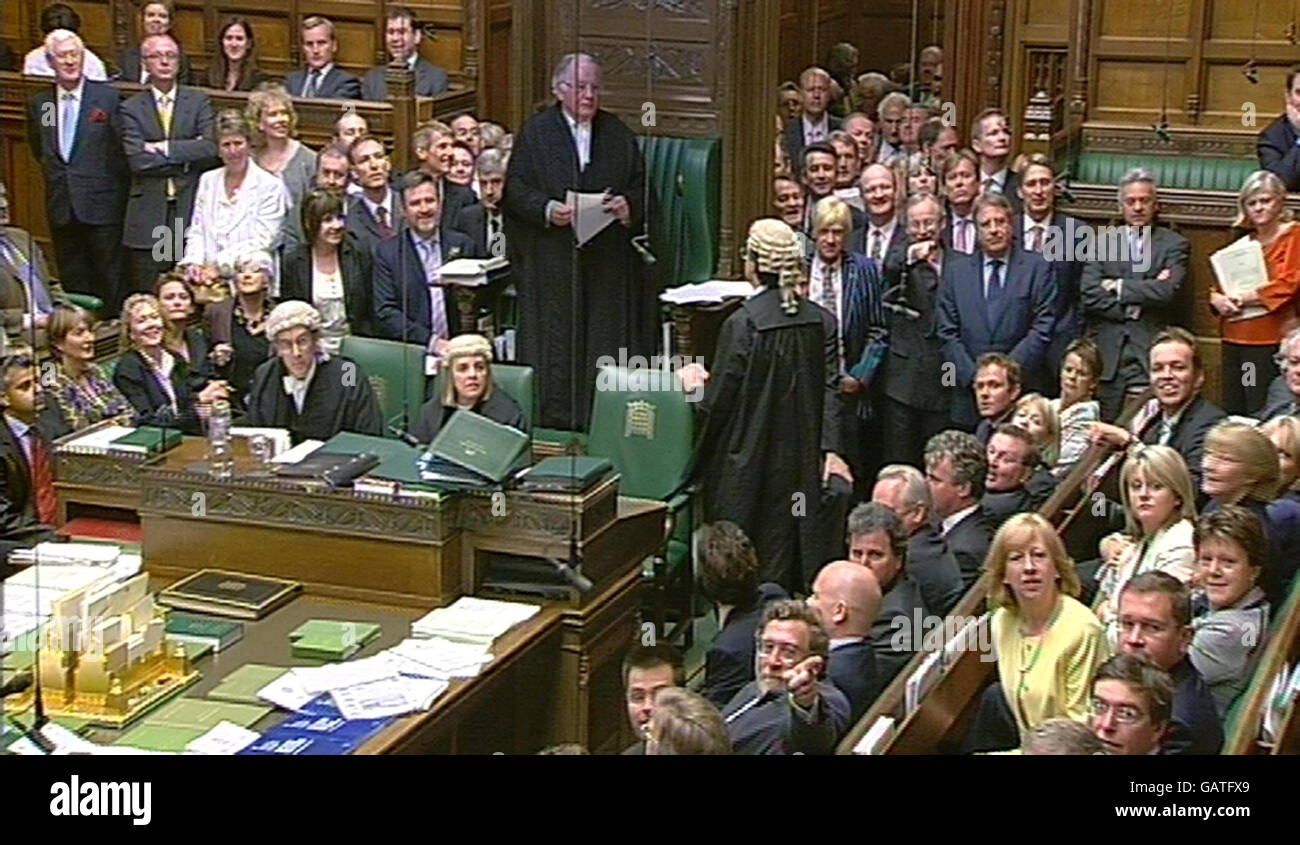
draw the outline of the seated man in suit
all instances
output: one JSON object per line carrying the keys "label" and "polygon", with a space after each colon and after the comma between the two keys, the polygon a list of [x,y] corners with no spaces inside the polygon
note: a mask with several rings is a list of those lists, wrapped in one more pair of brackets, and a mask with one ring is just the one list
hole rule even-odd
{"label": "seated man in suit", "polygon": [[1121,592],[1119,610],[1119,648],[1122,653],[1140,655],[1170,674],[1174,687],[1170,728],[1163,746],[1163,753],[1203,755],[1219,753],[1224,737],[1214,698],[1203,678],[1189,660],[1188,655],[1193,636],[1190,588],[1165,571],[1153,570],[1137,575],[1125,584]]}
{"label": "seated man in suit", "polygon": [[657,694],[660,690],[670,687],[683,687],[685,683],[685,671],[682,657],[678,650],[667,644],[649,646],[635,645],[624,659],[622,665],[622,674],[628,718],[635,738],[635,742],[621,753],[628,755],[645,755],[645,732],[650,720]]}
{"label": "seated man in suit", "polygon": [[[386,12],[385,43],[391,63],[404,63],[415,72],[414,95],[420,97],[433,97],[448,89],[448,76],[445,70],[432,64],[418,55],[418,50],[422,35],[412,10],[403,5],[389,5]],[[366,72],[362,86],[363,98],[369,101],[383,101],[387,99],[387,88],[385,76],[386,65],[380,65]]]}
{"label": "seated man in suit", "polygon": [[879,611],[871,627],[870,638],[877,661],[880,687],[885,688],[898,672],[922,646],[922,642],[914,642],[910,636],[915,615],[919,613],[922,617],[939,614],[927,606],[920,587],[907,571],[908,553],[908,538],[899,517],[889,508],[874,501],[857,505],[848,517],[849,558],[852,563],[865,566],[871,570],[883,594]]}
{"label": "seated man in suit", "polygon": [[1034,511],[1046,501],[1055,487],[1055,479],[1041,464],[1040,455],[1029,434],[1023,429],[1010,423],[1004,423],[995,430],[986,448],[987,472],[985,480],[985,492],[980,501],[981,517],[994,532],[1010,515],[1024,511]]}
{"label": "seated man in suit", "polygon": [[420,163],[417,172],[427,174],[431,178],[437,192],[442,211],[441,227],[444,233],[453,230],[458,216],[462,209],[477,204],[479,200],[469,187],[451,182],[447,177],[451,165],[455,140],[454,134],[450,127],[438,120],[423,123],[415,132],[412,139],[412,149]]}
{"label": "seated man in suit", "polygon": [[1287,191],[1300,191],[1300,64],[1287,70],[1284,112],[1259,133],[1257,139],[1257,151],[1260,167],[1276,174],[1285,184]]}
{"label": "seated man in suit", "polygon": [[446,342],[455,332],[460,315],[452,293],[441,286],[439,270],[443,263],[470,254],[472,245],[467,236],[453,230],[440,231],[441,205],[435,180],[422,170],[406,174],[402,181],[404,210],[407,226],[398,237],[379,243],[374,250],[374,300],[377,331],[381,337],[425,346],[430,354],[441,355]]}
{"label": "seated man in suit", "polygon": [[1017,402],[1022,392],[1022,372],[1018,362],[1000,353],[993,352],[982,355],[976,363],[976,376],[974,384],[975,403],[980,420],[975,433],[977,441],[982,445],[986,445],[995,430],[1002,424],[1011,421]]}
{"label": "seated man in suit", "polygon": [[0,426],[0,553],[4,562],[9,551],[34,545],[54,538],[52,527],[58,516],[57,494],[54,487],[53,462],[50,439],[65,428],[52,404],[43,410],[37,367],[31,355],[25,351],[17,351],[2,358],[0,376],[4,380],[3,405],[4,424]]}
{"label": "seated man in suit", "polygon": [[944,616],[960,599],[963,589],[962,579],[958,565],[932,521],[933,506],[925,477],[915,467],[900,464],[887,466],[879,470],[871,501],[886,506],[897,515],[908,537],[908,572],[918,584],[927,607]]}
{"label": "seated man in suit", "polygon": [[290,72],[285,79],[285,87],[294,97],[352,100],[361,99],[361,85],[357,77],[334,65],[337,44],[333,22],[324,17],[314,15],[304,18],[301,27],[301,44],[305,67]]}
{"label": "seated man in suit", "polygon": [[61,284],[51,277],[43,252],[27,230],[10,226],[9,202],[5,185],[0,180],[0,306],[3,310],[4,337],[41,350],[46,346],[45,327],[55,305],[67,303]]}
{"label": "seated man in suit", "polygon": [[506,157],[500,150],[486,149],[479,154],[477,161],[477,170],[481,202],[463,206],[456,216],[454,228],[468,236],[473,244],[472,256],[479,258],[507,256],[502,213],[500,205],[505,183]]}
{"label": "seated man in suit", "polygon": [[394,239],[401,227],[402,202],[400,194],[389,185],[391,167],[390,159],[382,141],[375,136],[364,136],[354,141],[348,152],[353,180],[362,188],[361,193],[349,202],[346,212],[346,230],[358,243],[373,252],[378,244]]}
{"label": "seated man in suit", "polygon": [[702,695],[721,708],[747,683],[754,680],[755,654],[755,632],[764,608],[771,601],[790,598],[782,586],[768,582],[758,584],[758,560],[750,541],[739,526],[725,520],[707,524],[701,528],[696,541],[700,593],[713,604],[718,620],[718,632],[706,653]]}
{"label": "seated man in suit", "polygon": [[871,569],[846,561],[835,561],[825,565],[814,579],[808,604],[817,615],[829,637],[828,674],[832,682],[847,698],[850,704],[851,722],[856,722],[870,707],[882,688],[874,651],[869,636],[881,602],[881,590]]}
{"label": "seated man in suit", "polygon": [[998,193],[1006,198],[1015,212],[1020,212],[1019,175],[1008,167],[1012,158],[1013,137],[1006,115],[999,109],[986,109],[977,116],[971,127],[971,146],[979,157],[979,170],[978,177],[981,193]]}
{"label": "seated man in suit", "polygon": [[202,89],[178,84],[178,48],[171,35],[155,35],[142,41],[143,58],[151,80],[149,87],[120,104],[122,142],[131,177],[123,227],[123,244],[128,248],[130,267],[126,291],[151,291],[159,274],[169,271],[180,255],[172,255],[169,260],[157,260],[154,252],[162,234],[176,244],[182,243],[192,215],[199,178],[203,172],[219,164],[215,135],[215,119],[211,100]]}
{"label": "seated man in suit", "polygon": [[1263,423],[1280,416],[1300,414],[1300,327],[1287,332],[1280,344],[1277,359],[1281,373],[1277,381],[1281,382],[1281,389],[1277,389],[1270,384],[1269,398],[1259,418]]}
{"label": "seated man in suit", "polygon": [[786,124],[784,144],[791,162],[802,161],[804,147],[814,143],[825,143],[829,141],[830,132],[841,127],[841,120],[828,113],[831,81],[830,75],[822,68],[813,66],[805,69],[800,75],[799,80],[802,115]]}
{"label": "seated man in suit", "polygon": [[800,600],[779,600],[766,606],[756,636],[755,680],[742,687],[721,712],[736,754],[830,754],[850,724],[850,708],[847,698],[825,678],[830,641],[813,610]]}
{"label": "seated man in suit", "polygon": [[[177,38],[173,30],[174,6],[173,0],[148,0],[140,6],[140,34],[142,40],[153,35],[168,35]],[[118,52],[117,60],[120,80],[147,85],[149,81],[148,68],[142,60],[142,45],[130,45]],[[191,74],[190,61],[182,49],[179,58],[179,79],[188,84]]]}
{"label": "seated man in suit", "polygon": [[1098,260],[1086,262],[1080,278],[1080,294],[1088,333],[1102,353],[1103,364],[1098,393],[1102,419],[1112,421],[1118,417],[1127,398],[1145,391],[1151,379],[1146,356],[1155,335],[1174,321],[1173,304],[1187,271],[1190,248],[1187,239],[1164,227],[1153,227],[1159,203],[1154,173],[1143,168],[1134,168],[1124,175],[1119,184],[1120,209],[1126,223],[1120,240],[1098,238]]}
{"label": "seated man in suit", "polygon": [[1092,682],[1092,727],[1108,755],[1149,755],[1167,753],[1164,748],[1171,724],[1173,685],[1169,674],[1142,657],[1129,654],[1121,654],[1112,657],[1100,666]]}
{"label": "seated man in suit", "polygon": [[962,577],[963,591],[969,589],[982,572],[985,558],[992,541],[992,532],[982,517],[979,507],[988,470],[986,450],[971,434],[950,429],[935,435],[925,446],[926,479],[929,487],[935,515],[940,521],[939,530],[954,558]]}
{"label": "seated man in suit", "polygon": [[1011,208],[1004,196],[987,192],[975,202],[975,217],[979,232],[979,250],[971,256],[955,256],[944,266],[944,280],[940,297],[939,335],[945,341],[945,354],[956,370],[952,420],[959,426],[972,430],[978,421],[971,391],[976,375],[976,362],[987,352],[1002,352],[1019,363],[1029,384],[1042,367],[1054,325],[1055,292],[1051,270],[1041,256],[1012,248]]}

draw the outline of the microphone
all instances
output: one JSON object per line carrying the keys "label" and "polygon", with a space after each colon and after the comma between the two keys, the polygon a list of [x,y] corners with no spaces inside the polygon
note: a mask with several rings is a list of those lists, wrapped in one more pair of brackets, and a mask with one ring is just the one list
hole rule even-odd
{"label": "microphone", "polygon": [[594,584],[578,570],[568,564],[553,558],[546,558],[569,584],[580,592],[585,593],[591,591]]}
{"label": "microphone", "polygon": [[410,446],[418,449],[422,444],[410,432],[395,425],[388,425],[388,431],[400,440]]}
{"label": "microphone", "polygon": [[0,698],[18,694],[26,690],[33,684],[33,677],[31,672],[20,672],[11,677],[9,680],[0,685]]}

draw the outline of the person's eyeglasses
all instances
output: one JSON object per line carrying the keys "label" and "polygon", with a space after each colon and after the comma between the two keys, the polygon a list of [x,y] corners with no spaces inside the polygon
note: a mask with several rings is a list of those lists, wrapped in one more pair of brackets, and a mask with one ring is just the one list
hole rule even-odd
{"label": "person's eyeglasses", "polygon": [[277,339],[274,344],[278,352],[299,352],[306,351],[312,348],[315,343],[315,339],[309,335],[305,335],[294,339]]}
{"label": "person's eyeglasses", "polygon": [[796,647],[786,643],[778,643],[762,640],[757,644],[757,651],[760,656],[765,658],[774,655],[782,662],[792,664],[802,659],[804,652]]}
{"label": "person's eyeglasses", "polygon": [[164,59],[174,61],[178,59],[179,55],[177,52],[153,52],[145,56],[145,58],[152,59]]}
{"label": "person's eyeglasses", "polygon": [[597,93],[601,90],[601,86],[596,84],[586,83],[576,85],[570,82],[561,82],[560,84],[565,87],[583,93],[593,94]]}
{"label": "person's eyeglasses", "polygon": [[1146,714],[1136,707],[1125,704],[1112,705],[1104,700],[1093,698],[1090,704],[1090,711],[1093,716],[1099,718],[1105,715],[1108,711],[1113,712],[1115,721],[1120,724],[1129,725],[1137,723],[1145,718]]}

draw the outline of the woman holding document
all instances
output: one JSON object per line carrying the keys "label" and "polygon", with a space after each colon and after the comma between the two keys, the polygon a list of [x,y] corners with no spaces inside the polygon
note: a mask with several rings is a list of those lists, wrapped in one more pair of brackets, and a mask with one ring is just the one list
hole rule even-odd
{"label": "woman holding document", "polygon": [[[1274,360],[1282,335],[1297,322],[1296,299],[1300,284],[1300,228],[1292,220],[1292,212],[1285,208],[1286,194],[1283,184],[1274,173],[1260,170],[1248,176],[1238,196],[1239,214],[1234,226],[1246,230],[1248,235],[1211,257],[1220,287],[1210,293],[1210,307],[1221,322],[1223,408],[1230,414],[1246,415],[1259,412],[1265,403],[1269,384],[1279,373]],[[1264,261],[1260,268],[1259,253]]]}

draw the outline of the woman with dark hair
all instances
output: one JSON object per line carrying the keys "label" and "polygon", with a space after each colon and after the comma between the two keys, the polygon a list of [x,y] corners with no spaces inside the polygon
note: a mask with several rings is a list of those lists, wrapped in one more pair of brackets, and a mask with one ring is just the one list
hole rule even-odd
{"label": "woman with dark hair", "polygon": [[160,305],[160,313],[164,321],[163,345],[172,354],[185,362],[191,374],[200,381],[199,388],[212,374],[210,357],[211,345],[204,329],[191,324],[196,310],[194,288],[181,274],[173,272],[159,276],[153,292]]}
{"label": "woman with dark hair", "polygon": [[133,407],[94,362],[95,350],[94,318],[91,313],[77,306],[60,305],[55,307],[50,317],[47,329],[50,345],[57,355],[58,362],[54,375],[53,385],[46,389],[69,431],[79,430],[113,417],[131,418]]}
{"label": "woman with dark hair", "polygon": [[217,40],[221,48],[208,69],[207,86],[214,89],[229,91],[251,91],[266,78],[259,65],[253,28],[245,18],[236,16],[227,19],[222,25]]}
{"label": "woman with dark hair", "polygon": [[343,337],[350,334],[368,336],[372,330],[371,260],[369,249],[357,243],[355,235],[346,230],[343,198],[332,192],[316,190],[307,195],[302,203],[301,218],[305,241],[286,254],[283,262],[280,298],[284,301],[301,300],[312,304],[321,315],[320,337],[322,348],[331,355],[338,355]]}
{"label": "woman with dark hair", "polygon": [[179,71],[177,77],[178,84],[186,84],[190,76],[190,63],[173,28],[174,18],[174,0],[148,0],[141,9],[141,22],[139,42],[122,50],[118,55],[118,62],[121,80],[146,84],[148,80],[147,71],[142,60],[141,45],[144,39],[156,35],[170,35],[176,43],[179,54]]}

